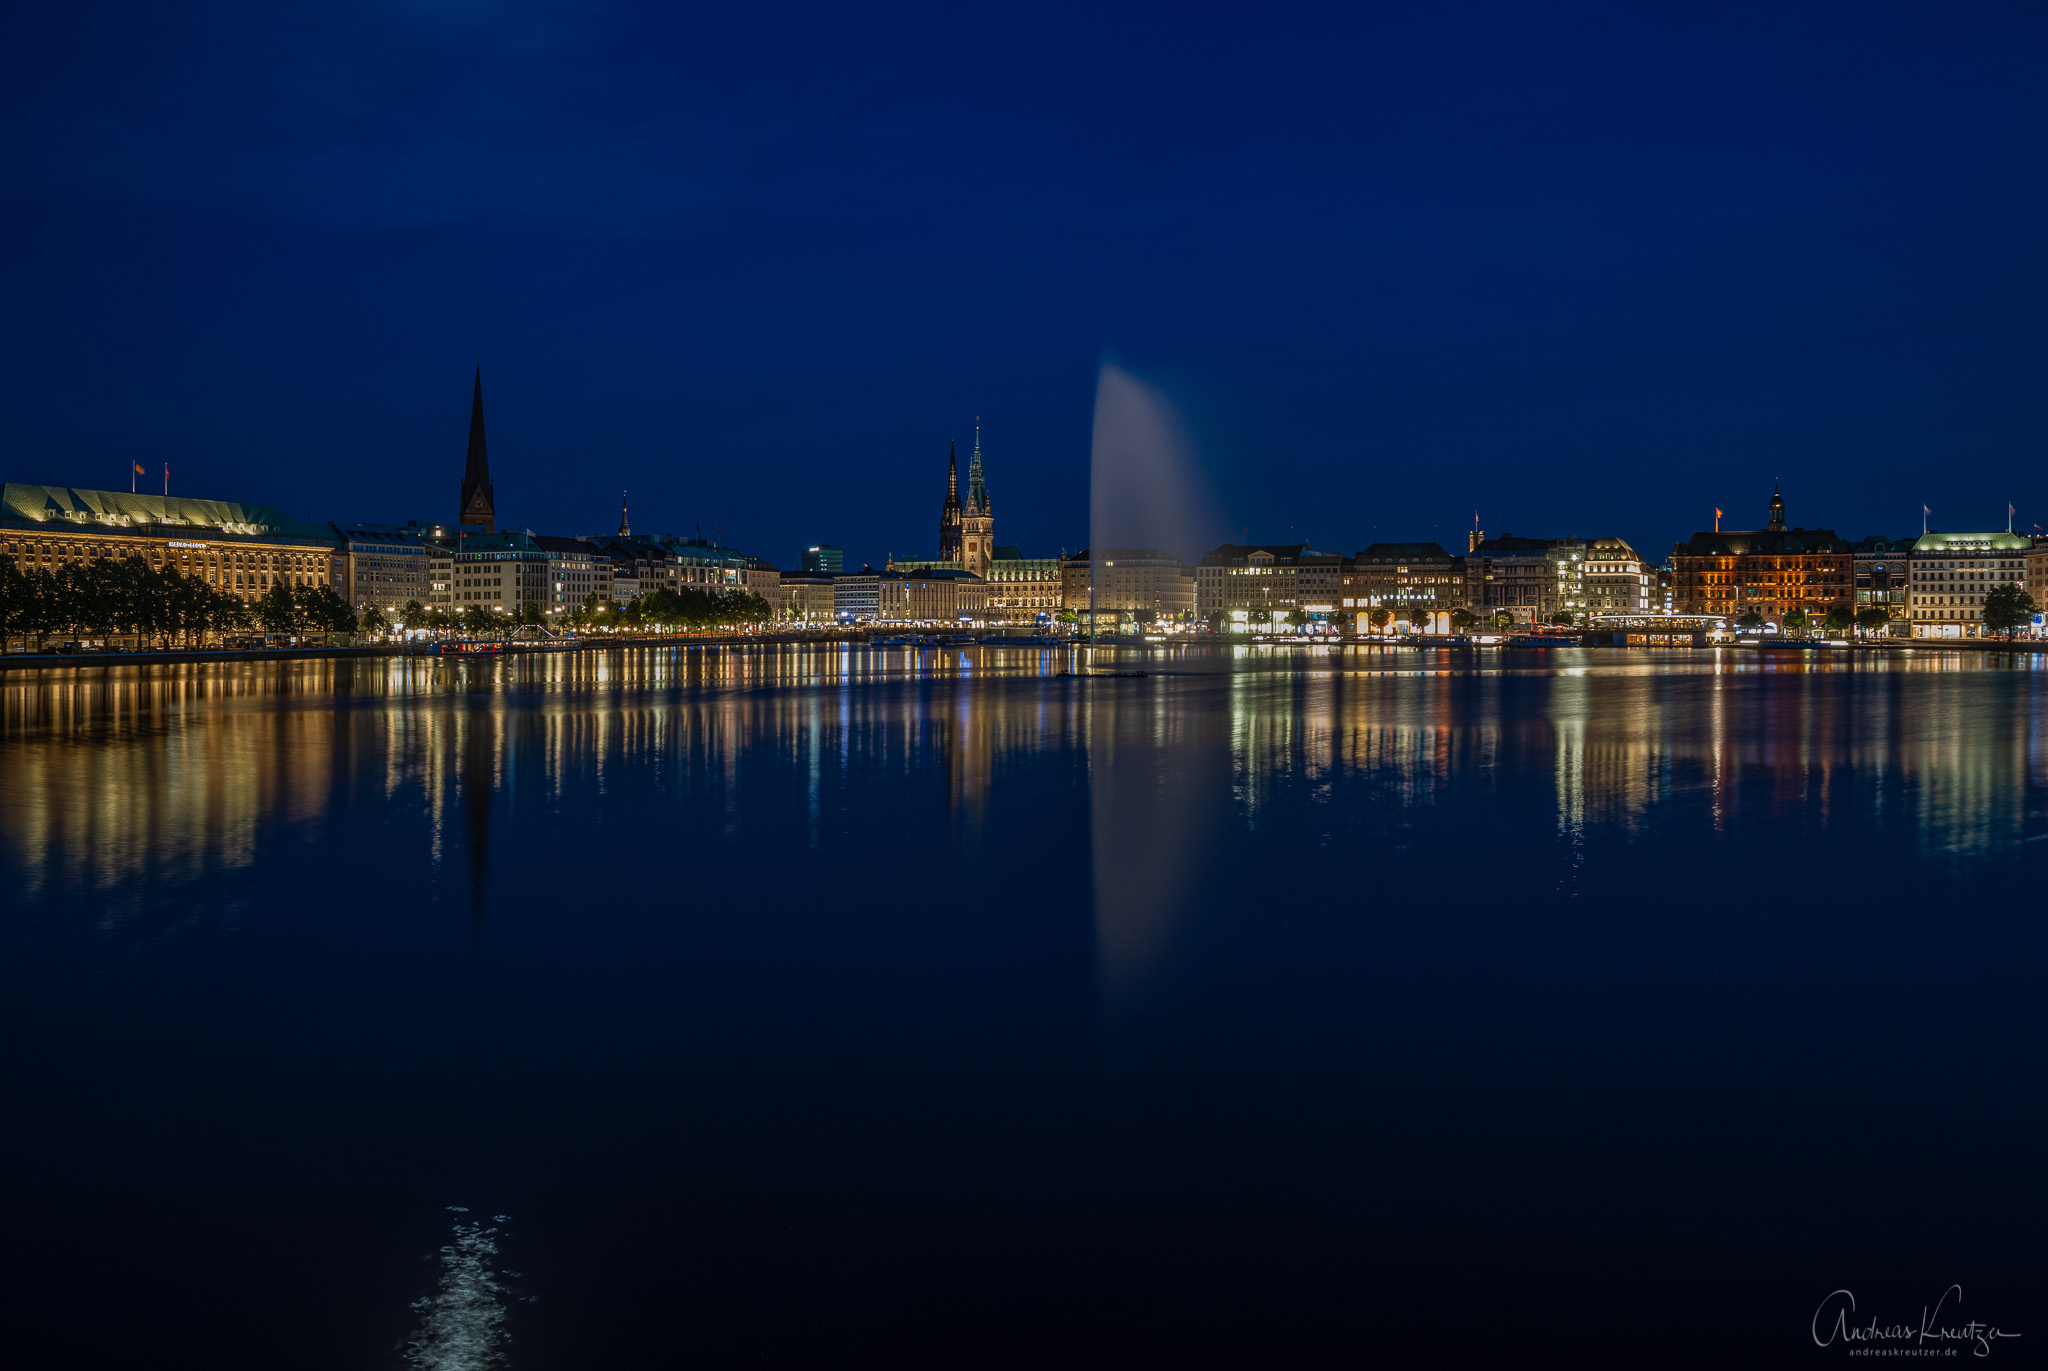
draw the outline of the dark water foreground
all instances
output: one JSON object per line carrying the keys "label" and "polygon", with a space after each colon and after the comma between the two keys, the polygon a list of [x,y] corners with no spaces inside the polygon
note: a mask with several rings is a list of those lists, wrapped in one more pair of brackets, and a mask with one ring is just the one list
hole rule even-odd
{"label": "dark water foreground", "polygon": [[1828,1297],[1881,1326],[1950,1327],[1947,1349],[2020,1366],[2048,1357],[2043,1157],[2048,1155],[2048,674],[2031,658],[1932,655],[1839,669],[1710,654],[1279,652],[1154,661],[1149,679],[1072,681],[1036,653],[683,649],[500,662],[348,661],[44,673],[0,680],[0,823],[8,1189],[3,1362],[32,1367],[595,1367],[771,1365],[1816,1365],[1849,1362]]}

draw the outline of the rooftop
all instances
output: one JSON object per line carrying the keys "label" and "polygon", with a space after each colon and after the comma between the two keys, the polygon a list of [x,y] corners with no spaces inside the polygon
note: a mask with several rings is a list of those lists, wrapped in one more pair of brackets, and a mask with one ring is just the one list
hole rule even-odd
{"label": "rooftop", "polygon": [[214,529],[226,533],[283,535],[332,541],[336,534],[328,524],[293,521],[274,506],[161,495],[14,483],[0,484],[0,520],[31,522],[65,522],[106,527],[169,525]]}

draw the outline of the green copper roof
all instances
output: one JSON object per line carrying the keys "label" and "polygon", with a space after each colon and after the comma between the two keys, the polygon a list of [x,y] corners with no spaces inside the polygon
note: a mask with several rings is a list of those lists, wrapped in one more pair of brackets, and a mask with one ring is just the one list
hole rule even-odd
{"label": "green copper roof", "polygon": [[74,524],[103,527],[132,527],[142,525],[182,525],[236,533],[259,533],[334,540],[334,532],[328,525],[293,521],[274,506],[204,499],[14,483],[0,484],[0,519]]}
{"label": "green copper roof", "polygon": [[1979,552],[1983,551],[2025,553],[2033,548],[2032,540],[2026,536],[2001,531],[1969,533],[1931,533],[1923,535],[1915,541],[1911,550],[1917,555],[1952,550],[1960,552]]}

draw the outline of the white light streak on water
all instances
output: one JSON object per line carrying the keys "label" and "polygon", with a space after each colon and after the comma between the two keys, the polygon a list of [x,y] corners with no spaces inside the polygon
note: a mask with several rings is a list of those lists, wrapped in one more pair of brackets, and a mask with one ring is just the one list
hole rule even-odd
{"label": "white light streak on water", "polygon": [[[454,1225],[454,1242],[440,1249],[443,1270],[437,1291],[412,1305],[420,1317],[419,1326],[402,1347],[406,1365],[433,1371],[475,1371],[505,1365],[504,1344],[510,1341],[503,1298],[505,1287],[497,1281],[490,1265],[499,1250],[495,1241],[501,1229],[458,1218]],[[467,1214],[466,1207],[447,1206],[452,1213]],[[507,1216],[498,1215],[493,1222],[507,1222]]]}

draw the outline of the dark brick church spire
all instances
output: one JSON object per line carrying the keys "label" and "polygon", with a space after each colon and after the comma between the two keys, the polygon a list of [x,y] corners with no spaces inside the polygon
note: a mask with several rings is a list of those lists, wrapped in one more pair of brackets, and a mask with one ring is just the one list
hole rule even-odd
{"label": "dark brick church spire", "polygon": [[949,468],[947,492],[942,509],[939,543],[939,561],[956,561],[961,557],[962,511],[960,502],[956,450],[949,442]]}
{"label": "dark brick church spire", "polygon": [[488,465],[481,383],[480,362],[476,373],[466,466],[461,488],[460,523],[482,525],[487,532],[495,532],[494,494]]}

